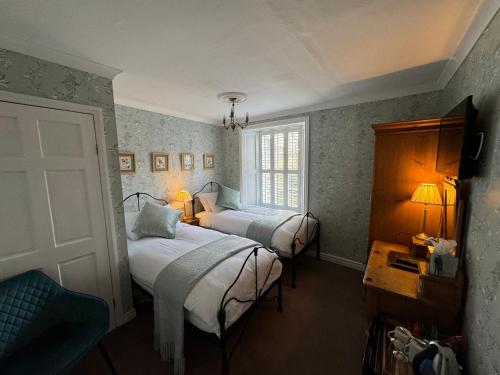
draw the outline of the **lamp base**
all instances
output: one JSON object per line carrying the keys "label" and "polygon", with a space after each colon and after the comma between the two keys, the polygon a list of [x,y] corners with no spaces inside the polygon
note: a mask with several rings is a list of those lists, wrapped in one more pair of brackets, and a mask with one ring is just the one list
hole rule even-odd
{"label": "lamp base", "polygon": [[421,232],[423,233],[420,233],[415,236],[417,239],[424,240],[424,241],[428,239],[429,238],[431,237],[426,234],[427,233]]}

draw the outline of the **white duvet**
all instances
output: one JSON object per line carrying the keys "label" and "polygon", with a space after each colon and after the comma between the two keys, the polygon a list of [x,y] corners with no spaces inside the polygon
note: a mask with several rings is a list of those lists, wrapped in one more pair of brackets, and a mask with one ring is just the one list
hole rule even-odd
{"label": "white duvet", "polygon": [[[233,210],[229,209],[215,213],[211,212],[203,211],[195,215],[200,219],[200,225],[206,228],[214,229],[225,233],[238,235],[244,237],[251,222],[262,218],[271,214],[273,209],[257,206],[249,206],[241,210]],[[291,245],[293,238],[303,219],[303,215],[298,215],[285,223],[275,231],[272,238],[271,245],[279,250],[281,255],[287,257],[291,256]],[[311,218],[307,218],[304,222],[298,234],[299,238],[304,244],[307,238],[306,221],[308,221],[308,226],[309,238],[311,238],[313,233],[314,225],[317,221]],[[296,248],[297,253],[301,251],[303,247],[299,242]]]}
{"label": "white duvet", "polygon": [[[177,223],[176,239],[167,239],[155,237],[143,238],[135,241],[128,239],[129,266],[133,279],[149,293],[153,294],[153,286],[157,276],[164,267],[178,257],[189,251],[227,235],[216,231],[181,223]],[[219,335],[220,331],[217,320],[217,315],[222,297],[227,289],[235,279],[247,255],[252,251],[253,247],[229,258],[218,265],[202,278],[189,294],[185,301],[186,319],[202,330]],[[228,294],[228,298],[235,296],[242,300],[255,298],[255,268],[253,256],[251,257],[238,281]],[[262,288],[266,276],[276,255],[269,253],[265,250],[259,250],[257,266],[258,270],[258,287]],[[226,327],[230,326],[249,308],[251,304],[243,304],[232,302],[226,307]],[[282,268],[280,261],[275,261],[265,289],[280,276]]]}

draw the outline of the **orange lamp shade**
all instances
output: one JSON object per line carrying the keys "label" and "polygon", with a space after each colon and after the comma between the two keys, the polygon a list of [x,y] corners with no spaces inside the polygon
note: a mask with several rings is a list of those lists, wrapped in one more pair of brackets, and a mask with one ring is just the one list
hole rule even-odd
{"label": "orange lamp shade", "polygon": [[176,201],[185,202],[193,200],[189,192],[185,190],[182,190],[178,192],[175,199]]}
{"label": "orange lamp shade", "polygon": [[442,205],[442,199],[436,184],[426,183],[421,183],[417,188],[413,194],[411,201],[417,203],[438,205]]}

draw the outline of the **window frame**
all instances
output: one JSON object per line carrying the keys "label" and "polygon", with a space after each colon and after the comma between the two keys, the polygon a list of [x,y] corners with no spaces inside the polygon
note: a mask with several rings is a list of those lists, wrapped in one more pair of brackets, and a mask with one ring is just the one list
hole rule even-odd
{"label": "window frame", "polygon": [[[290,209],[295,211],[304,213],[308,211],[308,181],[309,175],[308,171],[309,163],[309,117],[305,116],[303,117],[297,117],[262,123],[251,125],[239,132],[240,160],[239,164],[240,170],[240,188],[244,203],[246,194],[245,189],[243,162],[245,157],[244,136],[246,133],[253,132],[258,139],[258,146],[255,152],[258,158],[258,167],[256,168],[257,180],[255,187],[257,191],[257,205],[279,209]],[[285,206],[276,206],[273,199],[274,193],[273,189],[271,196],[272,204],[263,204],[261,197],[261,165],[260,161],[261,155],[261,133],[276,133],[285,128],[297,128],[303,127],[302,137],[299,135],[300,145],[299,150],[301,150],[299,162],[300,164],[298,173],[299,177],[299,187],[302,179],[302,198],[299,202],[299,207],[296,209],[288,207],[288,201],[285,201]],[[274,135],[271,139],[271,163],[272,176],[276,173],[282,172],[274,170]],[[288,165],[284,165],[283,175],[285,180],[284,183],[284,189],[286,189],[288,184]],[[288,152],[288,145],[287,138],[285,135],[285,148],[284,152]],[[271,185],[274,186],[274,177],[271,178]]]}

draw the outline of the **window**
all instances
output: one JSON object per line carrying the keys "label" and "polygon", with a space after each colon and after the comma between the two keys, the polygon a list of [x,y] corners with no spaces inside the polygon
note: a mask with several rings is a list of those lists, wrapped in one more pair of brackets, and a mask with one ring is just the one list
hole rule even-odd
{"label": "window", "polygon": [[264,124],[257,127],[248,128],[242,131],[241,140],[241,189],[243,202],[247,204],[254,204],[281,209],[288,209],[301,212],[306,211],[307,191],[306,171],[307,167],[307,118],[293,119],[286,122]]}

